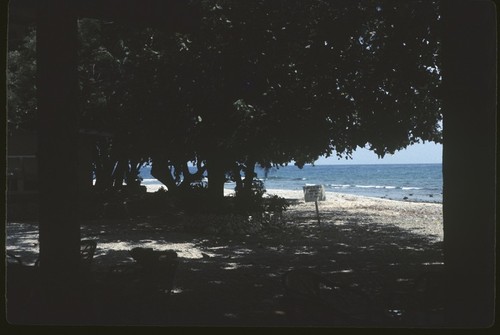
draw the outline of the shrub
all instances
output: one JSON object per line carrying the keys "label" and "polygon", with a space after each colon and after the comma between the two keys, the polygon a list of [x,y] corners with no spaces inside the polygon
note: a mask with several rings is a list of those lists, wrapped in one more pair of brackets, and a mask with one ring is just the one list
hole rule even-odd
{"label": "shrub", "polygon": [[263,196],[266,192],[264,184],[261,180],[255,179],[254,178],[250,192],[236,189],[235,206],[235,210],[240,213],[245,213],[262,212],[266,209],[264,207]]}
{"label": "shrub", "polygon": [[265,200],[265,211],[269,212],[280,213],[281,213],[287,210],[290,204],[288,202],[285,198],[280,197],[276,195],[272,195],[274,196],[271,196]]}

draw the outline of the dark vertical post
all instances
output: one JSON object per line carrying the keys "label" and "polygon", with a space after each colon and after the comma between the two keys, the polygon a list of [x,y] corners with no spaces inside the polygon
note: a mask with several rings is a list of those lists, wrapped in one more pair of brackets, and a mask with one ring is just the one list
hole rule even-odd
{"label": "dark vertical post", "polygon": [[318,199],[315,200],[315,205],[317,217],[318,222],[319,226],[321,224],[320,219],[320,215],[318,205]]}
{"label": "dark vertical post", "polygon": [[225,174],[224,165],[222,160],[219,156],[215,155],[214,158],[209,159],[207,163],[208,179],[208,191],[210,195],[211,199],[214,203],[219,203],[224,197],[224,192]]}
{"label": "dark vertical post", "polygon": [[495,199],[496,87],[496,26],[495,9],[493,3],[488,1],[447,1],[442,1],[443,35],[444,144],[443,155],[444,193],[443,207],[444,223],[444,242],[446,277],[445,293],[446,297],[445,314],[447,326],[456,327],[487,327],[494,323]]}
{"label": "dark vertical post", "polygon": [[64,271],[72,272],[78,266],[80,233],[77,218],[78,190],[78,141],[77,120],[78,112],[77,42],[78,42],[76,13],[72,7],[73,1],[57,0],[38,0],[37,12],[37,91],[39,124],[38,137],[38,148],[40,200],[39,227],[40,253],[40,265],[43,272],[52,274]]}

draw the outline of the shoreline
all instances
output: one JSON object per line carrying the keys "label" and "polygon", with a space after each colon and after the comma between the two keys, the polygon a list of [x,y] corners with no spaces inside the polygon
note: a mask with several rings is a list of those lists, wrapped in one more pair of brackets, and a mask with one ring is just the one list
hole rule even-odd
{"label": "shoreline", "polygon": [[[326,200],[318,202],[319,210],[323,221],[327,224],[340,225],[349,222],[366,220],[384,226],[394,226],[419,235],[427,236],[432,240],[443,241],[443,222],[442,203],[436,202],[421,202],[373,197],[326,191]],[[290,222],[298,222],[304,213],[315,218],[315,202],[304,202],[303,190],[267,189],[264,197],[275,195],[295,202],[284,212]],[[224,188],[224,196],[234,195],[234,189]],[[154,185],[148,185],[148,192],[153,191],[158,188],[149,188]]]}
{"label": "shoreline", "polygon": [[[330,192],[325,192],[326,196],[325,201],[319,201],[318,206],[322,227],[348,227],[354,225],[369,227],[377,226],[377,229],[388,229],[395,228],[424,237],[430,241],[439,242],[443,241],[443,206],[439,203],[422,203],[378,198]],[[318,225],[315,202],[305,202],[302,191],[295,190],[269,189],[264,196],[276,195],[292,201],[287,210],[283,212],[283,225],[311,227]],[[29,232],[30,237],[20,244],[33,252],[37,250],[36,231],[37,221],[12,220],[7,222],[7,250],[12,249],[17,243],[9,241],[12,233],[16,235],[22,231]],[[115,220],[99,219],[88,221],[82,221],[82,232],[88,229],[92,230],[96,222],[98,227],[109,222],[111,226],[124,224],[129,225],[139,224],[156,225],[158,220],[148,218],[131,220]],[[225,188],[225,196],[231,195],[235,191]],[[87,227],[90,222],[94,222],[91,226]],[[23,242],[31,242],[29,246]],[[100,234],[95,232],[90,235]],[[135,234],[131,234],[132,239]]]}
{"label": "shoreline", "polygon": [[[400,199],[402,200],[381,197],[377,197],[367,196],[355,194],[345,193],[339,192],[325,191],[326,196],[330,195],[334,197],[338,195],[349,196],[363,198],[380,200],[385,201],[391,201],[407,203],[430,204],[442,205],[442,202],[436,201],[422,201],[406,199]],[[275,189],[266,189],[266,192],[264,196],[269,195],[277,195],[284,198],[292,200],[301,200],[304,198],[303,191],[301,190]],[[153,193],[158,191],[162,187],[166,189],[165,185],[154,184],[150,185],[141,185],[146,187],[148,193]],[[227,196],[234,194],[234,189],[225,187],[224,190],[224,195]]]}
{"label": "shoreline", "polygon": [[[425,204],[431,204],[442,205],[442,202],[429,202],[423,201],[401,200],[387,198],[367,196],[347,193],[329,191],[325,191],[326,199],[331,198],[346,197],[350,197],[364,199],[369,199],[377,201],[379,200],[382,201],[410,203]],[[302,200],[303,202],[304,196],[303,191],[299,190],[270,189],[269,188],[265,194],[272,195],[277,195],[284,198],[292,200]],[[233,191],[228,193],[234,193]]]}
{"label": "shoreline", "polygon": [[[369,197],[331,192],[326,192],[326,200],[318,202],[318,206],[321,219],[321,226],[326,227],[349,227],[353,225],[360,225],[368,228],[376,225],[380,229],[386,229],[397,228],[426,238],[438,242],[443,241],[443,207],[441,203],[423,203]],[[294,201],[283,214],[283,224],[296,227],[303,226],[314,226],[318,225],[314,202],[305,202],[302,191],[270,189],[266,191],[266,196],[275,195]],[[10,241],[9,235],[29,231],[38,225],[37,221],[7,220],[7,249],[13,248],[17,243]],[[120,222],[124,224],[134,224],[133,222],[144,224],[145,221],[154,226],[158,220],[141,218],[132,221],[128,220],[110,220],[102,219],[92,220],[99,225],[110,223],[110,227]],[[25,248],[35,251],[36,247],[23,244]],[[233,190],[225,189],[225,196],[232,194]],[[32,232],[33,236],[32,243],[36,244],[36,232]],[[88,222],[82,221],[82,226],[87,226]]]}
{"label": "shoreline", "polygon": [[[318,206],[322,224],[338,226],[347,225],[356,222],[379,225],[385,227],[392,226],[430,239],[434,241],[443,241],[444,234],[443,229],[443,208],[442,203],[434,203],[403,201],[331,192],[326,191],[326,201],[319,201]],[[268,189],[266,195],[277,195],[292,200],[298,200],[295,204],[291,205],[285,213],[291,221],[296,223],[307,213],[310,217],[309,223],[316,222],[315,202],[304,202],[303,191]]]}
{"label": "shoreline", "polygon": [[[413,285],[422,273],[441,271],[444,263],[442,252],[442,205],[406,202],[348,195],[328,192],[325,200],[318,203],[322,223],[318,223],[314,202],[303,202],[302,191],[269,190],[266,194],[275,194],[297,200],[283,213],[281,222],[260,232],[235,235],[189,231],[182,223],[185,217],[154,218],[144,217],[134,219],[110,220],[101,219],[90,222],[82,222],[81,229],[82,238],[97,240],[97,247],[92,266],[98,279],[115,268],[134,270],[136,266],[129,253],[134,247],[151,248],[158,251],[171,250],[177,252],[180,263],[175,276],[174,287],[169,298],[173,303],[168,309],[168,316],[157,323],[164,325],[189,325],[210,324],[222,326],[234,324],[290,325],[284,315],[275,311],[283,311],[281,277],[290,270],[307,268],[333,279],[339,287],[349,287],[353,284],[371,297],[379,311],[386,311],[387,286],[398,292],[400,311],[411,304]],[[6,250],[20,257],[26,265],[33,265],[39,253],[37,224],[6,223]],[[142,296],[134,295],[128,286],[117,286],[117,292],[136,304],[146,301]],[[197,223],[207,224],[206,217],[194,215]],[[121,305],[126,312],[130,305]],[[117,314],[109,314],[113,319]],[[105,320],[113,323],[114,319]]]}
{"label": "shoreline", "polygon": [[[319,212],[323,214],[325,222],[330,223],[343,225],[355,221],[365,221],[384,226],[394,226],[419,235],[424,235],[433,240],[443,241],[443,220],[442,209],[443,207],[441,203],[433,203],[402,201],[346,194],[331,192],[325,192],[327,200],[318,202]],[[308,209],[311,213],[315,211],[315,207],[314,202],[304,202],[303,195],[296,207],[292,206],[288,209],[300,211]],[[268,190],[269,194],[274,194],[287,197],[292,196],[296,197],[302,194],[301,190],[294,193],[288,191],[272,190]]]}

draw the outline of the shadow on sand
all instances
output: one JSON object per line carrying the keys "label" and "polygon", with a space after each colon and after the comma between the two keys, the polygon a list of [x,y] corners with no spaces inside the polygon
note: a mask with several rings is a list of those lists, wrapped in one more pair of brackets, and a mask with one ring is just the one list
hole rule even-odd
{"label": "shadow on sand", "polygon": [[[139,220],[93,221],[82,225],[82,237],[97,239],[98,245],[91,271],[69,284],[62,281],[49,283],[39,276],[35,267],[8,267],[8,320],[15,323],[139,325],[143,324],[170,325],[320,326],[361,326],[338,319],[332,314],[320,317],[291,318],[287,309],[282,277],[288,271],[294,269],[308,269],[324,276],[341,288],[355,288],[369,296],[374,315],[365,326],[436,326],[442,322],[442,296],[439,287],[433,297],[434,313],[427,313],[429,301],[419,289],[419,281],[424,273],[441,273],[443,265],[442,243],[431,237],[408,232],[397,227],[378,223],[376,218],[339,211],[329,212],[318,226],[314,212],[289,212],[283,225],[268,227],[258,234],[235,236],[210,236],[183,232],[181,223],[154,218]],[[128,251],[137,246],[178,252],[180,262],[172,292],[167,294],[161,283],[150,284],[126,271],[121,274],[114,271],[117,267],[132,268],[136,266]],[[7,249],[30,263],[37,257],[37,229],[35,224],[7,224]]]}

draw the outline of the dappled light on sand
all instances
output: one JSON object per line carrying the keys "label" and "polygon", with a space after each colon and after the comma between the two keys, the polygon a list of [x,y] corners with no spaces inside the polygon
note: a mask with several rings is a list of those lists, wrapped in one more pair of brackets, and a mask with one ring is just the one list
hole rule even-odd
{"label": "dappled light on sand", "polygon": [[[91,274],[95,280],[102,281],[112,273],[114,278],[108,285],[116,291],[108,300],[118,299],[116,313],[105,313],[107,324],[223,325],[298,325],[357,326],[361,325],[388,326],[414,326],[437,325],[442,319],[442,234],[432,226],[432,230],[413,220],[424,212],[431,221],[439,220],[439,205],[410,204],[361,198],[345,200],[342,195],[330,196],[330,202],[321,203],[321,224],[317,223],[314,206],[299,201],[289,208],[279,225],[270,225],[253,234],[214,234],[187,232],[180,223],[156,218],[136,220],[88,221],[81,225],[82,237],[98,241]],[[133,281],[136,265],[129,252],[138,247],[164,252],[171,250],[177,253],[179,262],[170,294],[161,284],[158,290],[152,290]],[[28,261],[37,259],[37,224],[7,223],[7,249]],[[315,273],[333,283],[329,288],[320,286],[321,298],[290,296],[283,285],[285,273],[298,269]],[[361,319],[331,312],[337,308],[355,311],[359,309],[352,301],[359,301],[364,307]],[[398,218],[395,212],[403,207],[407,214]],[[98,294],[106,297],[108,289],[100,289]],[[156,311],[148,316],[139,311]],[[335,299],[339,294],[342,298],[339,302]],[[119,302],[129,298],[129,303]]]}
{"label": "dappled light on sand", "polygon": [[164,241],[139,241],[137,242],[114,242],[100,243],[99,246],[101,251],[96,253],[96,258],[103,257],[110,251],[128,251],[135,247],[152,248],[159,251],[170,250],[176,251],[181,258],[196,259],[203,258],[201,250],[195,247],[194,243],[171,243]]}

